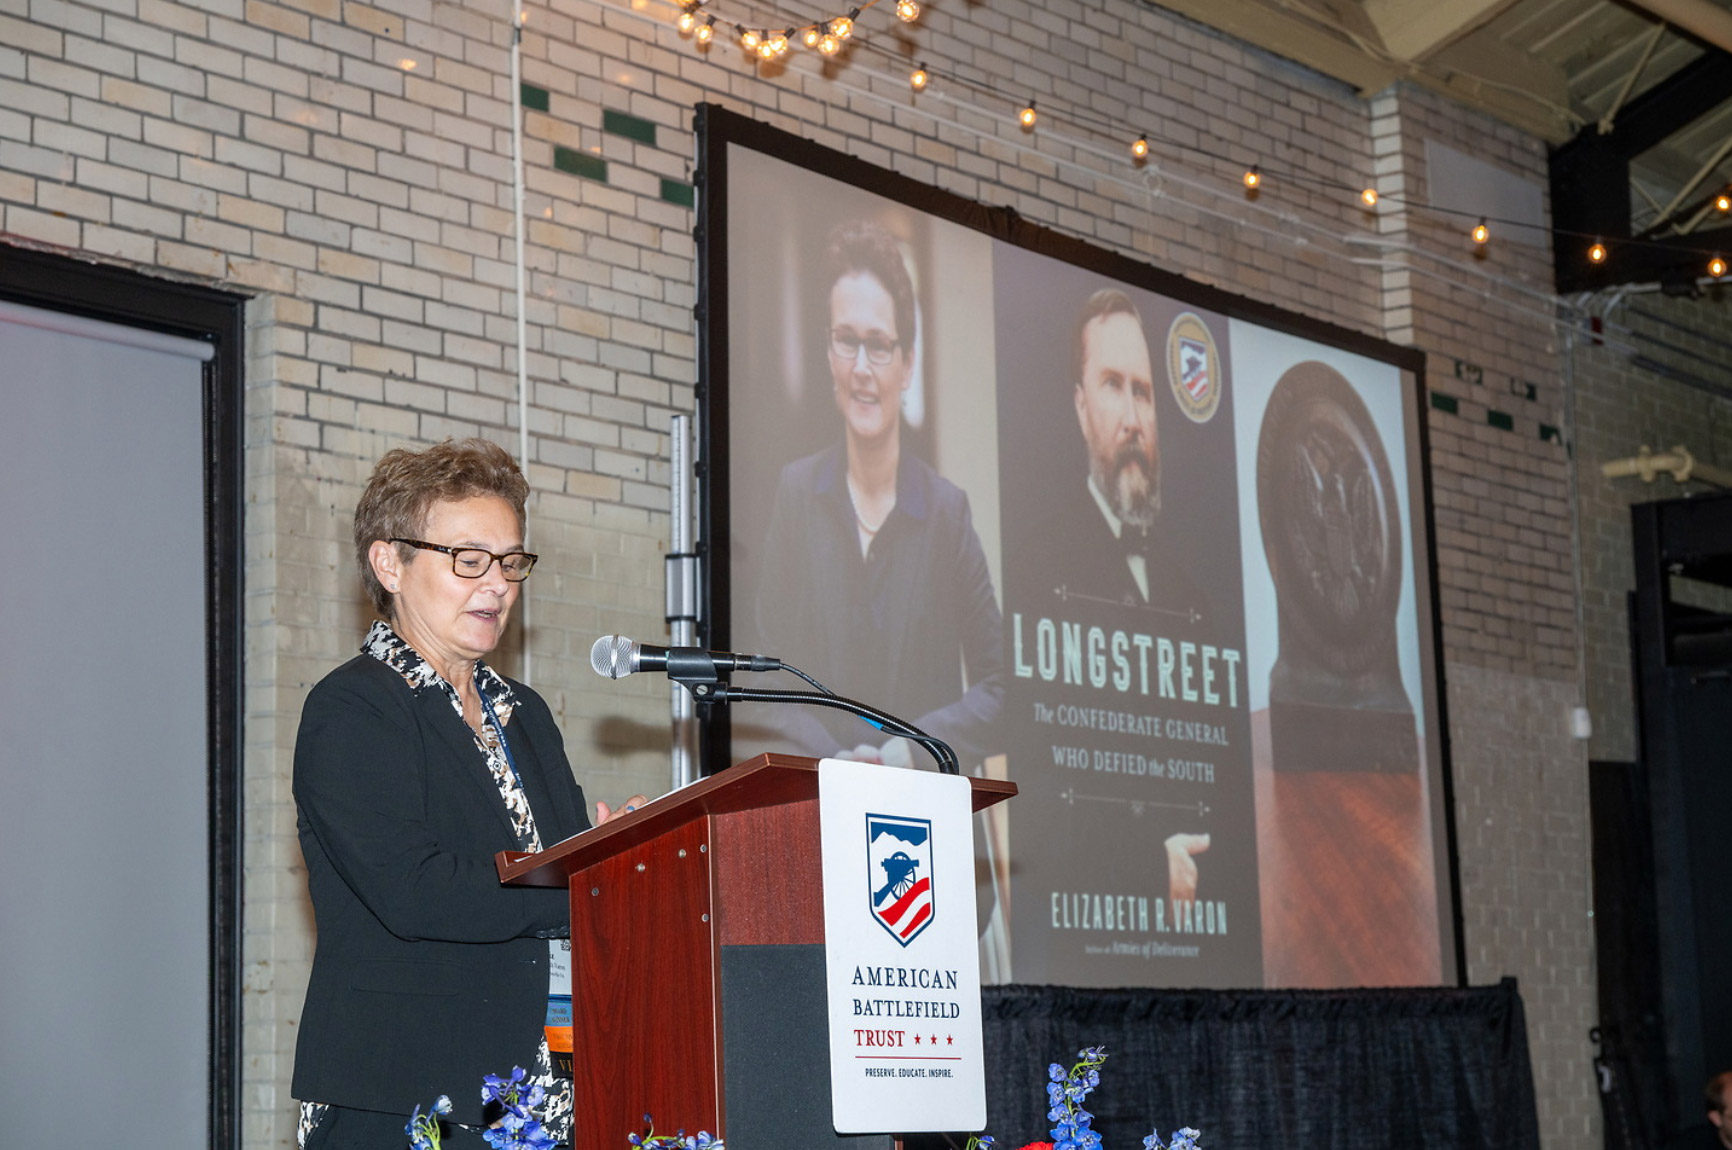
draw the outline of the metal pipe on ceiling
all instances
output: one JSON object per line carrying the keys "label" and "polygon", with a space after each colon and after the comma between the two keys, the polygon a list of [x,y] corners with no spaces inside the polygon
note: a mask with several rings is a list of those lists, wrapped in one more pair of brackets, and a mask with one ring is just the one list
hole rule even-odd
{"label": "metal pipe on ceiling", "polygon": [[1645,483],[1652,483],[1659,474],[1669,474],[1674,481],[1681,484],[1692,480],[1724,488],[1732,487],[1732,471],[1699,461],[1694,454],[1682,445],[1674,446],[1669,452],[1653,452],[1649,446],[1642,445],[1635,456],[1606,462],[1601,467],[1601,474],[1607,478],[1640,477]]}

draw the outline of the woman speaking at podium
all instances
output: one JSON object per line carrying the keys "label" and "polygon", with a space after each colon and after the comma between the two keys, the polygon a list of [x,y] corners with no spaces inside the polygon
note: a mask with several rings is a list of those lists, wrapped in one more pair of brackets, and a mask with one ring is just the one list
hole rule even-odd
{"label": "woman speaking at podium", "polygon": [[554,1076],[545,1034],[552,948],[568,929],[565,891],[501,887],[493,859],[499,850],[539,850],[590,826],[552,714],[539,695],[486,666],[537,556],[524,550],[527,483],[510,456],[492,442],[472,438],[419,451],[394,450],[380,460],[356,510],[353,538],[362,580],[379,615],[356,656],[315,685],[305,704],[295,750],[294,792],[318,942],[297,1047],[292,1094],[302,1101],[298,1140],[309,1150],[384,1150],[403,1146],[409,1113],[445,1093],[454,1101],[446,1147],[480,1147],[482,1077],[524,1066],[546,1095],[537,1117],[561,1143],[570,1139],[571,1083]]}

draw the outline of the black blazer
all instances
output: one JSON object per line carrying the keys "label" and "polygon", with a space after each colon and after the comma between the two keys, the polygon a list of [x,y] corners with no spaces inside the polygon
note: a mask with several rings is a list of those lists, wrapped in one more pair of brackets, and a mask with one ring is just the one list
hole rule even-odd
{"label": "black blazer", "polygon": [[[335,670],[313,689],[304,706],[295,752],[293,786],[318,938],[297,1047],[292,1094],[302,1100],[407,1115],[443,1093],[452,1097],[456,1122],[479,1122],[481,1077],[531,1065],[544,1026],[548,976],[547,936],[569,925],[566,891],[501,887],[493,859],[497,850],[518,848],[504,804],[468,729],[438,685],[413,690],[399,673],[368,654]],[[522,684],[510,683],[519,703],[505,729],[544,847],[589,827],[584,798],[572,776],[560,734],[544,701]]]}

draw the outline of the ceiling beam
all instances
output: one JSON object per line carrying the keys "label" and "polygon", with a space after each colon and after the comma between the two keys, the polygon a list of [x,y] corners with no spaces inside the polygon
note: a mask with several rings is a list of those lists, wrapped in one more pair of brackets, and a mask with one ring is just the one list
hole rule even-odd
{"label": "ceiling beam", "polygon": [[1706,0],[1630,0],[1632,6],[1646,11],[1678,28],[1689,32],[1709,44],[1726,51],[1732,51],[1732,13]]}
{"label": "ceiling beam", "polygon": [[[1596,124],[1585,126],[1572,141],[1553,150],[1550,163],[1555,283],[1559,292],[1700,274],[1702,237],[1676,237],[1676,242],[1647,241],[1639,247],[1620,249],[1617,242],[1631,238],[1630,161],[1732,97],[1732,53],[1711,51],[1654,86],[1623,109],[1611,133],[1601,134]],[[1599,237],[1614,254],[1602,265],[1592,265],[1585,256],[1589,237]]]}
{"label": "ceiling beam", "polygon": [[[1732,98],[1732,52],[1711,50],[1676,71],[1627,104],[1619,114],[1612,131],[1601,138],[1610,143],[1626,158],[1633,158],[1656,146],[1679,130]],[[1598,134],[1597,127],[1590,126],[1583,131]]]}
{"label": "ceiling beam", "polygon": [[1525,105],[1529,115],[1548,124],[1550,129],[1542,134],[1550,141],[1569,139],[1581,121],[1572,115],[1569,81],[1561,67],[1514,47],[1483,28],[1465,36],[1438,50],[1424,65],[1424,72],[1441,76],[1456,92],[1471,91],[1483,105],[1496,95],[1507,97],[1502,103]]}
{"label": "ceiling beam", "polygon": [[1381,91],[1407,71],[1397,63],[1377,60],[1345,35],[1258,0],[1142,0],[1157,7],[1174,12],[1353,86],[1359,93],[1367,95]]}
{"label": "ceiling beam", "polygon": [[1363,0],[1363,7],[1389,53],[1402,60],[1417,62],[1474,32],[1512,6],[1517,0],[1452,0],[1448,4],[1437,0]]}

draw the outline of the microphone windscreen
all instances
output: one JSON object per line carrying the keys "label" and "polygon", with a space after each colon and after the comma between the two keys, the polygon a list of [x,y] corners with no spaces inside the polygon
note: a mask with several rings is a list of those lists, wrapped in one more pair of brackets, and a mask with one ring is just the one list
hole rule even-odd
{"label": "microphone windscreen", "polygon": [[618,635],[608,635],[597,639],[592,646],[591,655],[592,666],[596,673],[611,679],[617,679],[632,672],[633,668],[631,657],[635,642],[626,637]]}

